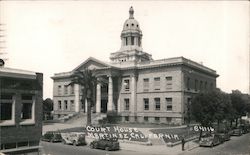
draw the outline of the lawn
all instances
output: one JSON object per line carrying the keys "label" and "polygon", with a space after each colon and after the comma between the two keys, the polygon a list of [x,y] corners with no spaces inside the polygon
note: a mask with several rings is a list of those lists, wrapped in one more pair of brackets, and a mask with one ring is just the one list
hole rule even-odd
{"label": "lawn", "polygon": [[86,128],[84,127],[74,127],[76,128],[71,128],[59,130],[58,131],[62,133],[71,132],[86,132]]}
{"label": "lawn", "polygon": [[[104,127],[110,127],[110,131],[102,132],[91,131],[89,135],[97,135],[95,134],[102,135],[103,137],[103,133],[108,135],[106,136],[108,137],[113,136],[117,136],[118,139],[131,141],[138,142],[148,142],[148,138],[140,131],[138,130],[134,131],[136,130],[129,131],[129,128],[125,127],[118,126],[114,125],[109,125]],[[85,127],[74,127],[76,128],[72,128],[59,130],[58,131],[62,133],[71,132],[84,132],[88,133]],[[118,132],[114,129],[118,129],[118,128],[122,130]],[[105,135],[104,136],[105,138]]]}
{"label": "lawn", "polygon": [[172,142],[170,143],[174,143],[178,141],[182,141],[181,140],[183,136],[186,140],[195,136],[199,135],[200,132],[195,131],[193,130],[193,126],[192,126],[188,128],[187,127],[181,128],[164,129],[151,129],[150,131],[155,134],[159,134],[174,135],[178,135],[179,138],[178,139],[176,138],[169,138],[165,136],[164,138],[163,136],[163,140],[167,143]]}

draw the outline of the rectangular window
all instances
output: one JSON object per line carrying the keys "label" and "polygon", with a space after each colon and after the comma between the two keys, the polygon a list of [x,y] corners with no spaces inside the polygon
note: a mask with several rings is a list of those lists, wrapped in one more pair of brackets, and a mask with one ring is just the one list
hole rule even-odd
{"label": "rectangular window", "polygon": [[137,120],[137,116],[134,116],[135,123],[136,121],[137,123],[138,118]]}
{"label": "rectangular window", "polygon": [[200,81],[200,91],[203,90],[203,81]]}
{"label": "rectangular window", "polygon": [[66,85],[64,85],[64,94],[67,95],[68,93],[68,86]]}
{"label": "rectangular window", "polygon": [[62,89],[61,85],[58,85],[58,95],[62,95]]}
{"label": "rectangular window", "polygon": [[166,98],[166,110],[168,111],[172,111],[172,98]]}
{"label": "rectangular window", "polygon": [[127,80],[124,80],[124,85],[125,91],[129,91],[130,87],[130,84],[129,79],[125,79]]}
{"label": "rectangular window", "polygon": [[192,98],[187,98],[187,119],[188,123],[190,123],[191,111],[190,109]]}
{"label": "rectangular window", "polygon": [[65,110],[68,110],[68,102],[69,101],[65,100],[64,101]]}
{"label": "rectangular window", "polygon": [[71,94],[74,94],[74,85],[71,85]]}
{"label": "rectangular window", "polygon": [[25,119],[31,119],[32,117],[32,103],[22,103],[22,116],[21,114],[22,117],[20,118]]}
{"label": "rectangular window", "polygon": [[125,106],[125,110],[129,110],[129,99],[127,98],[124,99]]}
{"label": "rectangular window", "polygon": [[207,90],[207,82],[206,80],[204,87],[205,90]]}
{"label": "rectangular window", "polygon": [[70,100],[71,110],[74,110],[75,106],[74,105],[74,100]]}
{"label": "rectangular window", "polygon": [[160,90],[160,77],[156,77],[155,79],[154,77],[154,89],[156,90]]}
{"label": "rectangular window", "polygon": [[154,99],[155,101],[155,110],[160,110],[160,98],[156,98]]}
{"label": "rectangular window", "polygon": [[187,90],[190,90],[190,78],[188,76],[187,81]]}
{"label": "rectangular window", "polygon": [[26,119],[33,119],[34,117],[34,109],[33,96],[31,95],[22,95],[21,100],[22,98],[22,106],[21,119],[25,120]]}
{"label": "rectangular window", "polygon": [[210,90],[214,89],[213,88],[213,83],[211,83],[210,86]]}
{"label": "rectangular window", "polygon": [[1,112],[0,118],[1,122],[3,120],[11,120],[12,118],[12,103],[10,102],[1,102],[0,104]]}
{"label": "rectangular window", "polygon": [[148,122],[148,117],[146,116],[144,116],[144,121],[147,122]]}
{"label": "rectangular window", "polygon": [[158,122],[160,121],[160,117],[155,117],[155,121]]}
{"label": "rectangular window", "polygon": [[62,105],[61,101],[58,101],[58,109],[61,110],[62,109]]}
{"label": "rectangular window", "polygon": [[13,110],[14,107],[13,104],[12,95],[2,94],[1,94],[0,111],[0,121],[5,121],[14,119],[13,118],[14,112],[14,108]]}
{"label": "rectangular window", "polygon": [[143,78],[143,90],[145,91],[149,91],[149,78],[145,78],[144,80]]}
{"label": "rectangular window", "polygon": [[173,77],[170,76],[166,77],[166,89],[172,89],[172,78]]}
{"label": "rectangular window", "polygon": [[125,121],[129,121],[129,116],[125,116]]}
{"label": "rectangular window", "polygon": [[195,80],[195,91],[197,91],[198,80]]}
{"label": "rectangular window", "polygon": [[166,117],[166,119],[167,123],[171,123],[172,119],[171,117]]}
{"label": "rectangular window", "polygon": [[144,110],[149,110],[149,99],[147,98],[142,99],[144,100]]}

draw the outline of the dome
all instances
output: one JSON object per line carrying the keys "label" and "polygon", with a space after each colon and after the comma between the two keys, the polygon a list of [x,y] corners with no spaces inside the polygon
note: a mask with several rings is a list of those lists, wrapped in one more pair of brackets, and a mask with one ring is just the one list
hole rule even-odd
{"label": "dome", "polygon": [[136,20],[135,20],[133,16],[134,12],[133,7],[130,7],[129,14],[129,16],[130,14],[129,19],[126,20],[123,26],[122,34],[129,32],[134,32],[138,33],[138,31],[141,35],[140,25],[139,27],[139,22]]}

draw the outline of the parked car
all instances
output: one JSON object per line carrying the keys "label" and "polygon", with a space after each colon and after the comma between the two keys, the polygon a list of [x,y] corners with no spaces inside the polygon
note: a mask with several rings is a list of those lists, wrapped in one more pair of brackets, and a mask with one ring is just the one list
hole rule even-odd
{"label": "parked car", "polygon": [[216,134],[212,134],[206,133],[206,134],[202,136],[200,141],[199,142],[199,146],[208,146],[212,147],[221,143],[222,139],[221,139],[220,135]]}
{"label": "parked car", "polygon": [[51,142],[61,142],[62,140],[61,133],[54,131],[49,131],[47,132],[43,135],[41,140]]}
{"label": "parked car", "polygon": [[118,139],[114,138],[112,139],[104,139],[96,140],[90,143],[90,148],[100,149],[104,149],[108,151],[113,150],[118,150],[120,149],[120,145],[119,144]]}
{"label": "parked car", "polygon": [[231,140],[230,139],[231,134],[230,136],[231,133],[228,131],[230,130],[228,130],[225,128],[223,129],[219,131],[218,130],[216,134],[219,135],[220,139],[221,139],[221,143],[223,143],[225,141]]}
{"label": "parked car", "polygon": [[85,137],[85,133],[83,132],[70,132],[68,133],[63,133],[61,134],[62,138],[62,142],[65,144],[71,144],[75,146],[82,145],[86,145]]}
{"label": "parked car", "polygon": [[239,126],[242,130],[242,133],[245,134],[249,132],[250,132],[250,128],[249,124],[242,124]]}
{"label": "parked car", "polygon": [[243,133],[242,129],[239,127],[235,128],[234,127],[232,135],[235,136],[241,136]]}
{"label": "parked car", "polygon": [[228,132],[220,132],[215,134],[218,135],[220,139],[221,144],[222,143],[226,141],[230,140],[230,136]]}

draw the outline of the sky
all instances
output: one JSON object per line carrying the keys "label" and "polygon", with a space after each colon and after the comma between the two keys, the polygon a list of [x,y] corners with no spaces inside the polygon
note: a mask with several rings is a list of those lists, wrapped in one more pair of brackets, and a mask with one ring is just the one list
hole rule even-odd
{"label": "sky", "polygon": [[44,73],[44,99],[48,97],[52,98],[53,81],[50,77],[55,73],[71,71],[89,57],[94,57],[102,61],[109,62],[109,58],[110,54],[119,50],[121,46],[120,35],[125,21],[129,16],[128,10],[132,5],[134,9],[134,17],[139,23],[143,34],[142,43],[143,50],[151,54],[155,60],[159,59],[182,56],[200,63],[217,71],[220,76],[217,79],[217,87],[224,91],[229,93],[233,90],[237,89],[244,93],[249,93],[249,32],[250,25],[249,16],[250,10],[248,1],[141,1],[84,1],[56,0],[52,1],[0,1],[0,22],[4,24],[2,28],[5,35],[5,54],[0,56],[7,58],[5,67],[17,68]]}

